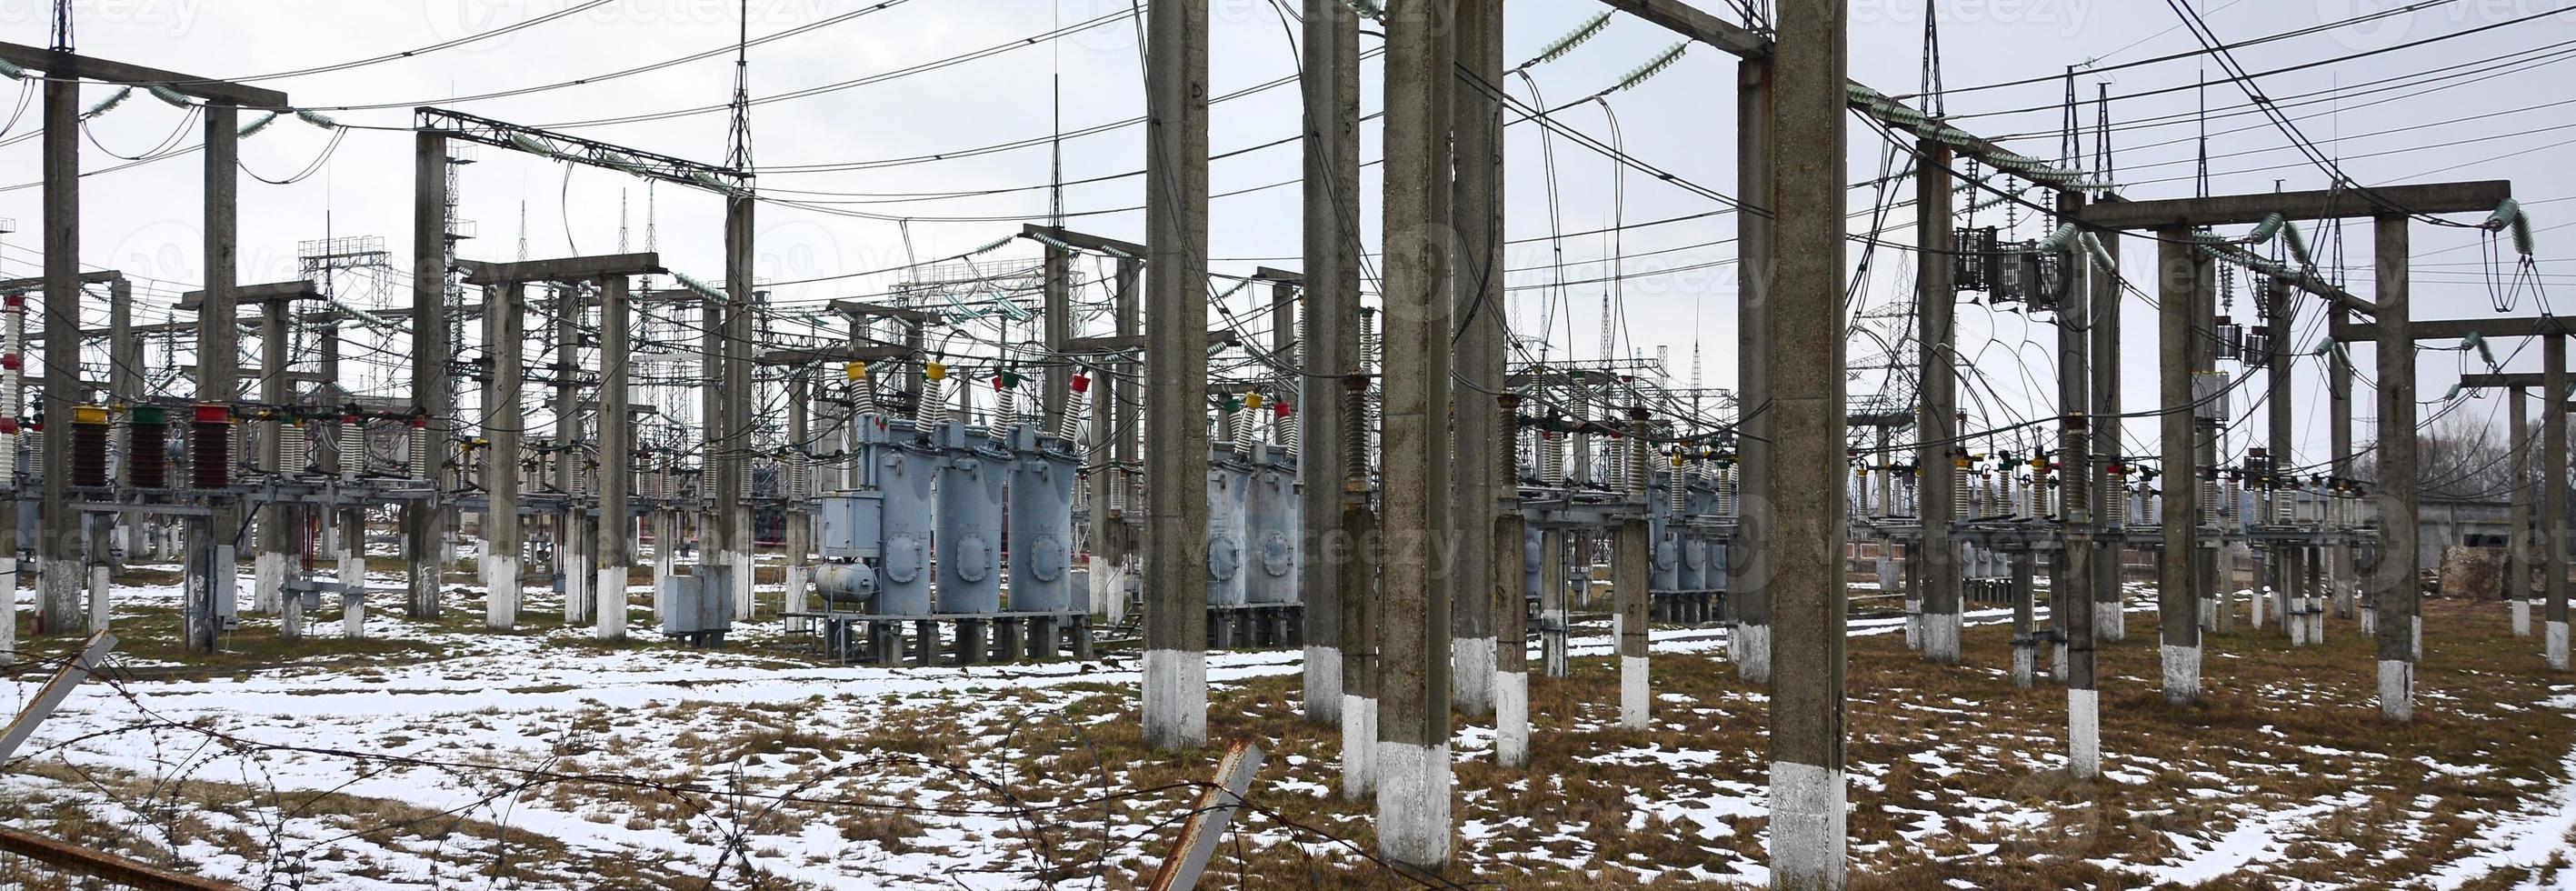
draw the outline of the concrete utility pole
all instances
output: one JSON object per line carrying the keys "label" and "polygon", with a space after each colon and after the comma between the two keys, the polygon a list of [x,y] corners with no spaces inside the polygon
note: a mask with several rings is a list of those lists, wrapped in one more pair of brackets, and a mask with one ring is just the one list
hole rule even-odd
{"label": "concrete utility pole", "polygon": [[[1616,644],[1619,654],[1619,726],[1639,730],[1647,728],[1651,710],[1648,605],[1653,541],[1648,521],[1640,516],[1621,520],[1613,533],[1612,576]],[[1623,445],[1622,451],[1643,446]]]}
{"label": "concrete utility pole", "polygon": [[1768,591],[1776,635],[1770,762],[1770,868],[1775,889],[1839,889],[1845,877],[1844,685],[1847,600],[1844,551],[1848,533],[1841,456],[1846,433],[1844,316],[1842,311],[1846,282],[1843,199],[1847,175],[1847,7],[1838,0],[1784,0],[1778,7],[1777,51],[1772,66],[1775,180],[1765,205],[1773,209],[1777,272],[1767,327],[1773,454],[1767,473],[1769,559],[1774,570]]}
{"label": "concrete utility pole", "polygon": [[1329,724],[1343,721],[1348,693],[1342,671],[1345,629],[1341,620],[1343,598],[1355,595],[1341,585],[1343,563],[1353,557],[1358,531],[1342,525],[1348,493],[1344,484],[1355,453],[1365,461],[1364,440],[1354,450],[1348,413],[1357,408],[1347,397],[1342,379],[1359,370],[1357,255],[1360,250],[1358,16],[1342,0],[1305,0],[1302,92],[1304,105],[1304,269],[1305,297],[1300,406],[1301,594],[1304,611],[1304,714],[1309,721]]}
{"label": "concrete utility pole", "polygon": [[1504,4],[1499,0],[1457,0],[1456,67],[1452,112],[1455,130],[1452,218],[1457,240],[1451,310],[1457,329],[1455,346],[1458,381],[1452,425],[1456,456],[1451,507],[1458,539],[1445,545],[1455,555],[1452,582],[1453,700],[1459,710],[1474,717],[1494,710],[1497,576],[1518,571],[1518,562],[1496,562],[1493,521],[1510,472],[1511,452],[1496,400],[1505,388],[1504,196],[1503,89]]}
{"label": "concrete utility pole", "polygon": [[[631,349],[628,278],[619,274],[599,280],[601,380],[599,399],[599,447],[597,553],[597,610],[595,634],[598,639],[612,641],[625,638],[628,615],[628,572],[633,559],[634,518],[629,514],[629,491],[633,481],[634,429],[629,411]],[[657,539],[657,547],[668,549],[669,542]]]}
{"label": "concrete utility pole", "polygon": [[2201,662],[2197,560],[2200,505],[2195,443],[2199,405],[2194,401],[2193,380],[2198,298],[2202,276],[2195,246],[2187,227],[2157,229],[2161,429],[2163,474],[2162,521],[2163,550],[2160,556],[2159,614],[2163,690],[2168,700],[2179,705],[2194,702],[2199,697]]}
{"label": "concrete utility pole", "polygon": [[1144,740],[1163,751],[1201,746],[1206,742],[1205,605],[1208,444],[1206,378],[1208,191],[1208,9],[1197,3],[1157,4],[1148,10],[1147,81],[1147,271],[1146,358],[1157,385],[1146,388],[1146,468],[1148,506],[1144,589],[1147,605],[1143,685]]}
{"label": "concrete utility pole", "polygon": [[[2383,719],[2411,722],[2415,664],[2420,658],[2421,635],[2418,530],[2420,502],[2417,459],[2414,337],[2410,325],[2410,216],[2392,212],[2374,218],[2374,259],[2378,341],[2378,411],[2380,560],[2373,581],[2372,605],[2377,619],[2378,691]],[[2553,391],[2547,396],[2554,401],[2565,399],[2565,393]]]}
{"label": "concrete utility pole", "polygon": [[[2099,643],[2125,640],[2125,623],[2122,569],[2127,511],[2125,494],[2124,427],[2121,393],[2122,278],[2116,273],[2122,233],[2106,229],[2097,235],[2115,270],[2090,276],[2088,317],[2092,368],[2090,407],[2094,420],[2089,431],[2096,475],[2096,520],[2104,536],[2093,545],[2092,632]],[[2124,473],[2115,476],[2108,471],[2114,465],[2123,466]]]}
{"label": "concrete utility pole", "polygon": [[[803,503],[809,495],[800,481],[811,477],[806,453],[814,448],[811,411],[814,365],[801,363],[790,371],[787,408],[788,450],[782,462],[779,483],[785,506],[783,544],[786,555],[782,611],[803,613],[808,608],[807,596],[811,582],[812,520]],[[790,630],[803,630],[806,626],[804,619],[784,619],[782,623]],[[1050,371],[1051,380],[1065,377],[1061,367]],[[1050,437],[1059,426],[1040,427]],[[1050,640],[1047,654],[1055,653]],[[1061,404],[1055,417],[1061,418]]]}
{"label": "concrete utility pole", "polygon": [[[2294,444],[2294,396],[2292,376],[2293,348],[2290,343],[2295,302],[2290,288],[2285,281],[2271,280],[2265,290],[2268,354],[2263,357],[2269,390],[2266,399],[2269,472],[2274,484],[2269,501],[2277,506],[2295,497],[2296,488],[2281,488],[2282,483],[2292,481],[2297,463]],[[2304,606],[2303,580],[2306,545],[2280,541],[2267,549],[2267,575],[2272,591],[2273,610],[2295,646],[2305,641],[2304,633],[2292,628],[2292,622],[2304,622],[2303,615],[2292,608]],[[2275,506],[2274,515],[2261,518],[2261,525],[2281,525],[2285,511]],[[2256,628],[2261,628],[2265,607],[2258,602],[2255,614]]]}
{"label": "concrete utility pole", "polygon": [[757,610],[754,586],[754,541],[749,507],[744,502],[749,481],[751,434],[753,411],[752,319],[756,300],[754,277],[754,201],[748,193],[737,193],[727,197],[725,227],[726,322],[721,368],[726,404],[722,448],[710,454],[723,469],[712,488],[717,502],[718,566],[730,573],[736,620],[749,620]]}
{"label": "concrete utility pole", "polygon": [[426,466],[412,468],[412,473],[430,481],[430,499],[402,504],[399,519],[405,544],[407,613],[413,619],[435,620],[440,613],[441,537],[447,490],[442,466],[455,422],[448,381],[454,345],[448,342],[446,205],[449,179],[446,136],[426,129],[415,134],[415,190],[413,210],[412,317],[412,395],[414,410],[424,417],[426,426],[415,434],[427,437]]}
{"label": "concrete utility pole", "polygon": [[1923,600],[1920,635],[1926,660],[1939,664],[1957,664],[1961,659],[1960,576],[1950,529],[1958,513],[1957,465],[1961,452],[1956,408],[1955,325],[1955,240],[1952,224],[1953,179],[1949,146],[1928,140],[1920,146],[1916,172],[1917,286],[1922,414],[1918,426],[1917,474],[1920,544],[1910,557],[1917,565]]}
{"label": "concrete utility pole", "polygon": [[[1768,590],[1773,574],[1765,516],[1772,438],[1771,368],[1766,351],[1771,296],[1777,285],[1776,204],[1766,204],[1755,212],[1739,213],[1738,315],[1738,432],[1736,448],[1740,469],[1738,526],[1727,548],[1730,590],[1735,622],[1730,635],[1731,654],[1741,678],[1751,684],[1770,684],[1772,631]],[[1773,60],[1758,56],[1738,62],[1738,180],[1740,193],[1759,201],[1775,191]]]}
{"label": "concrete utility pole", "polygon": [[1384,369],[1381,413],[1384,613],[1379,625],[1381,658],[1376,813],[1380,852],[1387,859],[1424,868],[1446,863],[1452,851],[1449,648],[1453,580],[1441,557],[1455,532],[1450,504],[1449,385],[1452,369],[1450,295],[1454,244],[1445,210],[1451,161],[1446,113],[1455,88],[1455,7],[1434,1],[1392,4],[1386,14],[1383,237]]}
{"label": "concrete utility pole", "polygon": [[[204,293],[198,316],[196,400],[201,404],[231,405],[239,398],[238,331],[235,324],[237,174],[238,168],[238,105],[210,100],[204,107]],[[224,628],[237,613],[237,543],[243,518],[239,502],[218,498],[205,527],[204,552],[192,542],[190,564],[212,567],[201,585],[202,603],[191,605],[190,648],[211,651],[218,630]]]}
{"label": "concrete utility pole", "polygon": [[2508,543],[2504,594],[2508,601],[2513,635],[2520,637],[2529,637],[2532,599],[2533,548],[2530,467],[2532,459],[2528,413],[2528,387],[2510,387],[2507,395],[2509,410],[2510,473],[2509,522],[2511,531]]}
{"label": "concrete utility pole", "polygon": [[1494,520],[1494,550],[1496,571],[1497,647],[1495,704],[1496,736],[1495,762],[1502,767],[1527,767],[1529,755],[1528,672],[1525,556],[1526,521],[1516,508],[1499,513]]}
{"label": "concrete utility pole", "polygon": [[[305,513],[300,505],[273,502],[261,508],[257,533],[258,554],[255,558],[255,597],[259,610],[278,615],[283,637],[300,637],[302,621],[301,596],[286,597],[282,586],[300,547]],[[295,388],[287,373],[292,332],[288,302],[268,302],[261,305],[261,400],[271,411],[292,413],[296,397]],[[289,426],[298,422],[269,419],[260,426],[263,434],[258,461],[262,470],[277,476],[301,471],[302,455],[288,455],[284,442]],[[303,432],[299,427],[295,432],[301,441]]]}
{"label": "concrete utility pole", "polygon": [[[2355,373],[2347,351],[2338,343],[2329,353],[2327,373],[2332,477],[2348,482],[2355,479],[2352,402],[2352,389]],[[2356,576],[2355,547],[2346,536],[2337,535],[2329,559],[2329,580],[2336,617],[2350,619],[2355,613]],[[2349,319],[2349,312],[2340,307],[2330,309],[2331,323],[2340,324]],[[2347,531],[2341,522],[2329,522],[2329,527],[2338,532]],[[2330,506],[2328,516],[2336,513]]]}
{"label": "concrete utility pole", "polygon": [[[568,283],[549,288],[552,295],[554,362],[551,371],[555,378],[554,485],[564,496],[566,506],[553,518],[557,529],[556,568],[562,579],[563,617],[568,627],[592,620],[589,589],[595,578],[584,544],[587,513],[581,505],[579,390],[576,381],[583,297],[576,286]],[[603,414],[603,427],[613,423]]]}
{"label": "concrete utility pole", "polygon": [[[2061,668],[2067,682],[2069,773],[2079,780],[2099,775],[2099,697],[2096,685],[2096,607],[2103,578],[2094,565],[2101,557],[2095,525],[2095,467],[2091,434],[2104,426],[2117,431],[2116,416],[2097,423],[2091,400],[2096,379],[2090,340],[2100,320],[2092,313],[2090,283],[2097,276],[2082,245],[2069,245],[2060,259],[2067,288],[2058,305],[2061,527],[2064,536],[2050,598],[2052,624],[2064,635],[2065,655]],[[2085,202],[2080,192],[2060,192],[2060,213],[2068,215]]]}
{"label": "concrete utility pole", "polygon": [[[42,415],[45,423],[37,446],[49,457],[42,477],[37,536],[39,583],[36,635],[45,636],[75,633],[80,628],[82,583],[80,517],[72,511],[68,495],[73,407],[78,402],[80,341],[79,222],[79,71],[76,65],[67,70],[48,70],[43,91],[43,237],[44,263]],[[229,244],[231,231],[228,225],[222,234]],[[230,311],[219,317],[229,325]]]}
{"label": "concrete utility pole", "polygon": [[2569,537],[2568,496],[2569,473],[2567,423],[2568,387],[2566,337],[2553,335],[2543,338],[2544,356],[2542,463],[2542,559],[2543,589],[2547,603],[2544,618],[2544,651],[2547,667],[2559,671],[2569,671],[2568,556]]}
{"label": "concrete utility pole", "polygon": [[525,425],[521,396],[524,382],[522,351],[526,284],[514,281],[485,286],[483,315],[491,402],[486,408],[484,466],[487,506],[482,519],[485,544],[480,566],[487,585],[486,624],[492,630],[513,629],[521,597],[521,519],[519,515],[520,463]]}

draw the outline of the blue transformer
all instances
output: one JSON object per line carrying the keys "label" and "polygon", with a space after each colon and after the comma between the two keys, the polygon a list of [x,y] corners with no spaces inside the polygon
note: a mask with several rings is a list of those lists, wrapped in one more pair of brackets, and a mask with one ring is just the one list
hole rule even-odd
{"label": "blue transformer", "polygon": [[952,422],[939,425],[934,432],[938,452],[936,537],[937,547],[937,608],[944,614],[994,613],[1000,610],[1001,556],[1004,493],[1011,459],[1006,452],[986,448],[990,441],[979,429]]}
{"label": "blue transformer", "polygon": [[1040,438],[1033,427],[1023,425],[1013,430],[1014,459],[1008,490],[1008,514],[1011,606],[1014,611],[1058,611],[1073,607],[1073,591],[1069,572],[1073,534],[1072,503],[1077,459],[1059,446],[1060,440]]}
{"label": "blue transformer", "polygon": [[1301,533],[1296,457],[1275,445],[1255,445],[1245,507],[1245,533],[1249,545],[1248,568],[1245,574],[1245,600],[1255,604],[1289,604],[1299,601],[1299,537]]}
{"label": "blue transformer", "polygon": [[922,615],[932,612],[931,548],[935,532],[934,480],[937,475],[937,455],[904,445],[913,439],[912,424],[900,420],[860,424],[861,471],[880,496],[882,542],[879,566],[879,588],[873,612],[883,615]]}
{"label": "blue transformer", "polygon": [[1207,602],[1211,605],[1229,606],[1245,604],[1247,596],[1245,565],[1246,547],[1245,532],[1251,469],[1241,456],[1228,450],[1218,449],[1211,452],[1207,482]]}

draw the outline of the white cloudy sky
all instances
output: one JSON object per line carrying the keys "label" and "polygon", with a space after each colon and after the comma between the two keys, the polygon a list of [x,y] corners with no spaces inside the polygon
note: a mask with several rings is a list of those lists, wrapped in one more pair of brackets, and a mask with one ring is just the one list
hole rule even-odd
{"label": "white cloudy sky", "polygon": [[[876,82],[758,105],[752,117],[762,168],[921,157],[1053,134],[1058,82],[1066,132],[1141,114],[1140,64],[1127,0],[909,0],[752,50],[752,93],[759,98],[875,76]],[[449,103],[455,97],[550,85],[723,48],[735,40],[736,0],[612,0],[593,10],[457,48],[329,73],[260,81],[347,124],[402,129],[414,104],[432,103],[695,159],[723,160],[731,53],[593,84]],[[2366,183],[2510,178],[2540,223],[2543,280],[2563,290],[2565,168],[2566,68],[2576,12],[2418,47],[2258,78],[2309,134]],[[407,50],[564,9],[575,0],[345,3],[332,0],[98,0],[78,3],[81,52],[211,77],[257,76]],[[972,249],[1047,213],[1044,189],[928,201],[887,196],[1039,186],[1049,178],[1044,144],[1020,150],[848,171],[763,174],[763,190],[838,193],[853,217],[771,205],[759,211],[760,275],[779,281],[862,272]],[[2095,0],[1939,0],[1945,78],[1961,125],[2043,158],[2057,155],[2061,82],[1961,89],[2060,73],[2070,65],[2130,62],[2198,48],[2166,3]],[[297,241],[330,235],[383,235],[398,257],[408,255],[412,142],[403,132],[353,128],[326,158],[330,133],[289,120],[243,142],[245,172],[274,181],[322,163],[291,186],[242,179],[240,246],[244,283],[293,277]],[[82,260],[148,279],[144,293],[162,298],[199,280],[199,162],[194,153],[107,173],[125,157],[195,144],[186,114],[139,93],[86,127]],[[1671,349],[1678,373],[1701,343],[1711,387],[1733,379],[1733,277],[1730,216],[1626,230],[1619,352]],[[480,224],[465,257],[513,258],[523,203],[530,256],[609,252],[617,244],[621,195],[631,203],[632,246],[644,245],[646,188],[624,175],[486,149],[465,172],[463,216]],[[1667,72],[1610,99],[1632,155],[1718,192],[1734,195],[1733,58],[1696,46]],[[2116,98],[2194,83],[2204,65],[2188,59],[2079,78],[2089,127],[2096,81],[2110,82],[2120,190],[2133,199],[2191,194],[2194,91]],[[1550,298],[1547,241],[1514,245],[1514,328],[1564,356],[1594,356],[1610,241],[1592,235],[1564,242],[1565,301]],[[2054,333],[2043,321],[1963,306],[1961,338],[1994,421],[2045,413]],[[2551,11],[2550,0],[2458,0],[2385,20],[2243,50],[2237,57],[2260,73]],[[1558,139],[1553,172],[1564,230],[1590,230],[1719,209],[1709,198],[1632,173],[1619,200],[1608,160]],[[2247,108],[2238,86],[2209,86],[2211,189],[2224,192],[2323,187],[2328,180]],[[1291,185],[1215,200],[1211,234],[1217,272],[1297,265],[1299,192]],[[1213,88],[1220,94],[1295,73],[1294,28],[1268,0],[1214,0]],[[1889,0],[1853,4],[1852,76],[1891,93],[1914,93],[1920,79],[1923,3]],[[35,275],[39,164],[33,89],[22,86],[0,146],[0,215],[20,223],[0,248],[0,275]],[[2418,317],[2469,317],[2493,312],[2476,232],[2418,227]],[[1677,38],[1622,15],[1597,40],[1531,72],[1551,103],[1604,89]],[[2229,42],[2303,28],[2394,5],[2384,0],[2199,0],[2211,28]],[[663,187],[654,221],[667,265],[718,280],[721,208],[711,196]],[[1211,145],[1222,152],[1296,135],[1297,92],[1284,87],[1216,106]],[[1548,176],[1537,129],[1521,125],[1510,139],[1509,228],[1514,239],[1548,235]],[[1128,177],[1067,189],[1069,226],[1141,240],[1140,179]],[[1601,9],[1586,0],[1520,0],[1510,6],[1507,56],[1515,63]],[[1067,180],[1126,173],[1141,167],[1141,127],[1064,140]],[[1218,193],[1295,179],[1294,142],[1215,162],[1211,180]],[[754,38],[863,8],[845,0],[751,0]],[[2134,301],[2128,313],[2129,408],[2152,403],[2152,310]],[[0,40],[44,44],[49,0],[0,0]],[[778,288],[772,299],[792,305],[883,291],[893,279],[881,275]],[[1911,281],[1911,257],[1880,251],[1867,279],[1873,307],[1899,300]],[[1104,17],[1111,21],[1067,37],[889,79],[882,76]],[[2359,225],[2338,246],[2326,232],[2312,236],[2366,280],[2370,238]],[[1853,126],[1852,179],[1877,176],[1884,147],[1871,129]],[[2421,394],[2437,400],[2457,377],[2454,353],[2423,355]],[[1608,139],[1600,108],[1564,111],[1565,124]],[[2322,407],[2300,410],[2302,442],[2322,451]],[[633,124],[571,124],[700,107],[713,110]],[[2471,401],[2453,414],[2481,422],[2502,416],[2495,403]],[[2301,406],[2317,404],[2315,362],[2301,364]],[[1885,235],[1910,239],[1911,210],[1896,210]],[[2152,449],[2150,424],[2130,423],[2132,449]],[[2535,348],[2509,359],[2515,369],[2537,368]],[[1872,363],[1875,345],[1855,344],[1854,364]],[[1379,106],[1372,62],[1363,106]],[[2006,210],[1991,208],[1976,222],[2002,225]],[[2023,238],[2043,230],[2023,213]],[[91,84],[83,105],[111,92]],[[1373,160],[1375,124],[1362,128]]]}

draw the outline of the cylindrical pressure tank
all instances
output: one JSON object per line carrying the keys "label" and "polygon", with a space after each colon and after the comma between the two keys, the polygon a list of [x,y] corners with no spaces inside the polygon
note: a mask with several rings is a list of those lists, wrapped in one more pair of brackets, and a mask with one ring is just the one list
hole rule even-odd
{"label": "cylindrical pressure tank", "polygon": [[1013,429],[1015,459],[1008,487],[1011,610],[1017,611],[1050,611],[1071,609],[1074,602],[1070,569],[1073,534],[1072,508],[1078,464],[1076,457],[1056,447],[1062,441],[1041,437],[1035,427],[1024,425]]}
{"label": "cylindrical pressure tank", "polygon": [[845,609],[861,609],[873,602],[879,594],[877,569],[858,563],[825,563],[813,567],[813,589],[826,602]]}
{"label": "cylindrical pressure tank", "polygon": [[935,601],[940,612],[949,614],[993,613],[1000,609],[1004,491],[1008,475],[1008,454],[989,449],[990,441],[964,423],[940,424],[935,434],[939,449],[936,533],[938,573]]}
{"label": "cylindrical pressure tank", "polygon": [[1212,448],[1206,486],[1208,511],[1206,525],[1208,603],[1212,605],[1241,605],[1248,599],[1244,570],[1246,561],[1246,514],[1250,484],[1250,468],[1232,450]]}
{"label": "cylindrical pressure tank", "polygon": [[1253,466],[1246,495],[1245,519],[1248,548],[1245,582],[1247,602],[1258,604],[1287,604],[1297,602],[1299,594],[1299,502],[1295,456],[1283,447],[1256,443],[1252,453]]}

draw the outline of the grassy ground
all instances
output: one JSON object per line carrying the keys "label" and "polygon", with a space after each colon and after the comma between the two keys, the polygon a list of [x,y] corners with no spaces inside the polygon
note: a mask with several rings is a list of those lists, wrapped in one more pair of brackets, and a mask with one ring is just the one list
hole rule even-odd
{"label": "grassy ground", "polygon": [[[2064,688],[2013,689],[2004,627],[1970,628],[1962,667],[1926,665],[1890,633],[1850,641],[1847,716],[1854,888],[2144,886],[2182,876],[2174,867],[2250,833],[2267,852],[2258,871],[2220,869],[2210,887],[2392,886],[2471,853],[2479,831],[2564,783],[2576,732],[2576,679],[2544,670],[2534,640],[2511,638],[2498,604],[2428,601],[2416,723],[2392,726],[2376,717],[2373,643],[2333,620],[2326,646],[2292,649],[2273,631],[2209,637],[2203,701],[2174,707],[2160,696],[2152,615],[2130,615],[2131,639],[2101,647],[2103,779],[2077,783],[2064,775]],[[1237,838],[1220,847],[1208,886],[1398,888],[1416,883],[1371,861],[1370,805],[1338,794],[1339,730],[1302,722],[1294,674],[1220,684],[1210,692],[1209,749],[1172,755],[1142,746],[1133,686],[1078,682],[1039,689],[986,680],[934,693],[747,703],[693,700],[645,709],[586,707],[541,715],[558,747],[555,769],[746,785],[797,798],[725,817],[730,830],[782,838],[813,827],[886,858],[928,854],[934,862],[1006,850],[992,872],[1072,881],[1105,874],[1112,889],[1141,886],[1227,740],[1254,739],[1270,751]],[[1533,679],[1533,767],[1497,769],[1479,720],[1457,719],[1459,859],[1441,878],[1505,888],[1708,887],[1763,863],[1767,698],[1710,655],[1657,655],[1655,720],[1646,731],[1617,729],[1615,663],[1577,658],[1570,679]],[[444,618],[404,640],[278,642],[269,628],[236,633],[232,652],[186,669],[186,676],[239,674],[292,664],[341,672],[442,659],[441,642],[480,635],[480,609],[452,602]],[[452,855],[464,870],[512,831],[474,820],[408,825],[400,802],[315,792],[277,803]],[[558,781],[535,792],[555,809],[632,828],[701,832],[703,800],[624,782]],[[524,883],[584,874],[598,887],[681,887],[690,873],[532,841],[510,858]],[[119,611],[118,632],[137,656],[174,659],[175,615]],[[603,648],[533,607],[521,631],[544,651]],[[84,839],[78,806],[17,803],[22,816]],[[247,820],[260,803],[217,784],[185,799]],[[1029,809],[1015,819],[960,819],[1005,803]],[[2506,874],[2465,885],[2502,888],[2533,876]]]}

